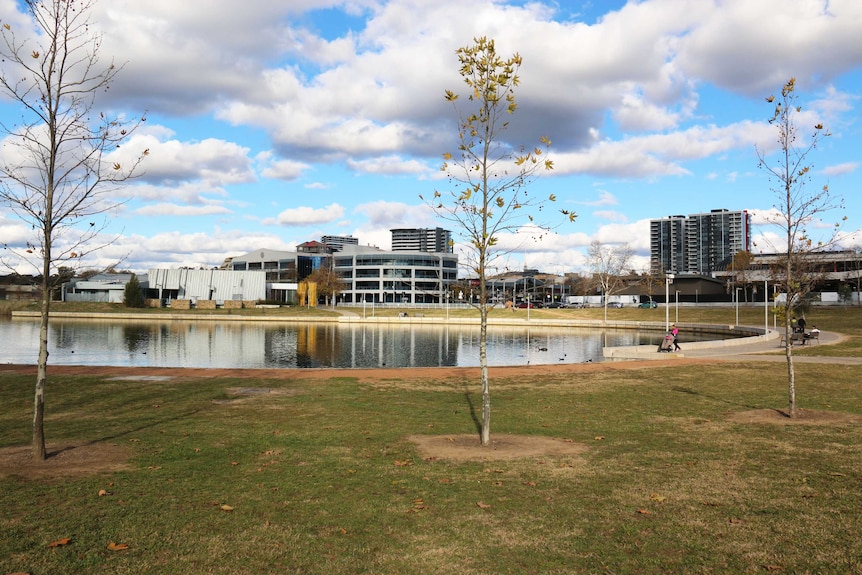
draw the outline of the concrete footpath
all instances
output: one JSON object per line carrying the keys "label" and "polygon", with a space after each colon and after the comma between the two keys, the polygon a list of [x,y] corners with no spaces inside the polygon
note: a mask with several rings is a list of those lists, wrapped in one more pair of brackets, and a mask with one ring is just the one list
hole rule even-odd
{"label": "concrete footpath", "polygon": [[[690,358],[706,358],[733,361],[785,362],[784,346],[779,332],[771,331],[765,335],[734,339],[685,343],[680,341],[681,351],[669,353],[657,351],[657,346],[640,346],[605,348],[604,353],[606,359],[646,360],[655,359]],[[862,365],[862,357],[854,357],[811,355],[810,349],[816,349],[820,346],[838,343],[844,339],[841,334],[823,331],[820,335],[817,343],[808,342],[804,345],[796,344],[793,350],[805,350],[805,354],[793,353],[793,361],[797,363],[825,363]]]}

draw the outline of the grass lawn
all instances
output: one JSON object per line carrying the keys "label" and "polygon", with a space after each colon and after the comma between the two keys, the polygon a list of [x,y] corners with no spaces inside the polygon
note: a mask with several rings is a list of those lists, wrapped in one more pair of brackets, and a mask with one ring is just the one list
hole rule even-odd
{"label": "grass lawn", "polygon": [[[541,377],[492,378],[492,437],[507,435],[552,437],[584,448],[572,454],[511,459],[430,457],[409,439],[414,435],[478,435],[475,420],[480,403],[478,378],[428,376],[425,370],[397,370],[380,378],[321,378],[294,371],[276,379],[179,377],[165,381],[117,380],[100,375],[48,376],[46,429],[49,444],[81,446],[60,456],[97,448],[113,466],[80,474],[33,473],[5,458],[0,473],[0,574],[259,574],[473,574],[862,573],[862,403],[858,365],[797,363],[797,390],[800,407],[815,418],[793,422],[769,415],[786,406],[786,371],[783,363],[696,363],[684,361],[635,368],[594,364],[544,372]],[[29,443],[34,379],[0,368],[0,452]],[[855,356],[862,330],[859,312],[813,310],[808,323],[851,335],[843,354]],[[818,346],[798,353],[825,355],[831,346]],[[662,316],[662,310],[615,310]]]}

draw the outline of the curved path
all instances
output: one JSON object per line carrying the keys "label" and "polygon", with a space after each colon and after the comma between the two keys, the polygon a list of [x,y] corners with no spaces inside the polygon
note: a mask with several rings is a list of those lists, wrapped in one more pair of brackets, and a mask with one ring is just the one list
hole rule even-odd
{"label": "curved path", "polygon": [[[783,352],[783,344],[779,344],[778,339],[758,341],[746,346],[723,347],[719,346],[698,349],[686,350],[683,342],[682,354],[684,358],[693,358],[719,360],[785,362],[786,358]],[[862,357],[803,355],[793,353],[794,362],[803,363],[816,363],[855,364],[862,365]],[[801,346],[794,346],[794,349],[815,349],[819,346],[839,343],[847,338],[840,333],[823,331],[820,335],[818,343]]]}

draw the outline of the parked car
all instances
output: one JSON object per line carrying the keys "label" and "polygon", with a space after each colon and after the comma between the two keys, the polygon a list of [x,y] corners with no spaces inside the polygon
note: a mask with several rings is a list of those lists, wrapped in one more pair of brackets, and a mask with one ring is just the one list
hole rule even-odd
{"label": "parked car", "polygon": [[529,308],[533,308],[533,309],[541,307],[541,304],[538,304],[538,302],[531,302],[521,301],[523,302],[519,302],[514,306],[517,308],[524,309]]}
{"label": "parked car", "polygon": [[655,308],[657,307],[657,303],[653,301],[649,301],[647,302],[643,302],[638,305],[638,308]]}
{"label": "parked car", "polygon": [[625,305],[621,302],[610,302],[608,305],[608,307],[613,308],[623,308],[624,306]]}
{"label": "parked car", "polygon": [[553,302],[553,301],[543,305],[546,308],[560,308],[565,307],[565,304],[564,304],[560,302]]}

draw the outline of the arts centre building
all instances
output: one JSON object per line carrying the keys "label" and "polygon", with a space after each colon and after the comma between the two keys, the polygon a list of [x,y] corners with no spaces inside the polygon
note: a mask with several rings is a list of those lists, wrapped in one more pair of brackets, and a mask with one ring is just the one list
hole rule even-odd
{"label": "arts centre building", "polygon": [[222,268],[238,272],[265,272],[266,293],[261,299],[284,302],[295,302],[299,283],[320,268],[332,270],[342,281],[337,301],[341,304],[358,304],[362,303],[439,304],[444,302],[449,285],[457,281],[458,257],[452,251],[448,230],[429,229],[392,230],[394,249],[387,251],[374,246],[360,245],[350,237],[323,236],[322,241],[312,241],[298,245],[296,251],[283,251],[263,249],[230,258],[223,264]]}

